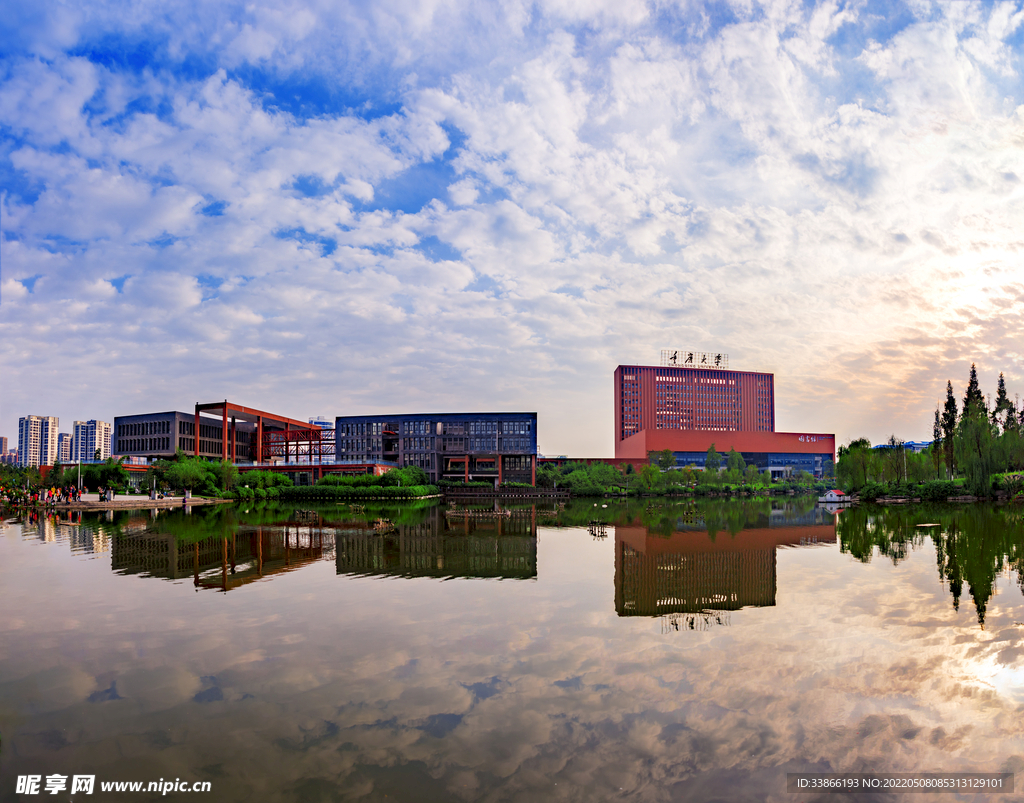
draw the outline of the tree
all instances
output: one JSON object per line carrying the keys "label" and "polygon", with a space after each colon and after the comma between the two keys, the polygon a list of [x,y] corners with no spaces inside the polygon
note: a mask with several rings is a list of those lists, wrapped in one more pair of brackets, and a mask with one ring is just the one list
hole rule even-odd
{"label": "tree", "polygon": [[947,475],[947,479],[953,479],[955,466],[954,441],[958,418],[957,406],[953,392],[951,381],[947,381],[947,394],[941,420]]}
{"label": "tree", "polygon": [[669,448],[658,452],[649,452],[648,457],[651,462],[659,467],[662,471],[666,471],[675,466],[675,457],[673,452]]}
{"label": "tree", "polygon": [[712,443],[707,452],[705,463],[705,471],[713,473],[717,473],[721,466],[721,459],[719,454],[716,450],[714,442]]}
{"label": "tree", "polygon": [[888,449],[886,450],[885,459],[888,468],[887,475],[897,484],[905,481],[906,477],[906,456],[904,442],[900,440],[893,434],[887,442]]}
{"label": "tree", "polygon": [[998,380],[996,396],[993,409],[991,415],[992,422],[1000,426],[1001,431],[1006,428],[1007,421],[1016,419],[1014,404],[1009,400],[1006,390],[1004,374],[1000,372]]}
{"label": "tree", "polygon": [[740,453],[736,452],[735,448],[731,448],[727,456],[726,464],[729,471],[737,471],[742,472],[747,467],[744,459]]}
{"label": "tree", "polygon": [[977,375],[976,366],[972,363],[970,371],[968,385],[966,389],[963,404],[963,415],[979,412],[986,410],[986,405],[984,397],[981,393]]}
{"label": "tree", "polygon": [[937,405],[934,416],[933,429],[933,441],[931,447],[930,446],[935,466],[936,477],[939,471],[941,455],[943,434],[940,407]]}
{"label": "tree", "polygon": [[857,491],[867,483],[872,454],[870,441],[866,437],[852,441],[846,446],[839,446],[838,453],[837,478],[840,484],[850,491]]}
{"label": "tree", "polygon": [[988,496],[991,490],[991,478],[994,468],[995,457],[991,423],[985,410],[972,403],[961,419],[958,429],[956,444],[957,453],[956,458],[964,470],[968,491],[977,496]]}
{"label": "tree", "polygon": [[653,465],[648,464],[643,466],[640,472],[640,479],[644,486],[649,490],[653,488],[660,478],[660,471]]}
{"label": "tree", "polygon": [[186,489],[190,491],[208,484],[212,484],[212,473],[207,462],[196,459],[184,459],[176,462],[168,468],[166,475],[168,481],[173,487]]}

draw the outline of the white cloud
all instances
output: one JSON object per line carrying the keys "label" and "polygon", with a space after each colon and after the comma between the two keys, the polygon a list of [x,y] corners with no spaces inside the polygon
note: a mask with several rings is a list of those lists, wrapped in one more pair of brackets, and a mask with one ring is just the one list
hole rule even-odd
{"label": "white cloud", "polygon": [[[542,451],[611,454],[610,373],[619,362],[647,362],[666,345],[716,346],[731,353],[733,367],[777,371],[779,425],[878,438],[892,430],[924,437],[934,396],[976,359],[988,384],[1004,369],[1012,389],[1024,379],[1017,360],[1013,267],[1020,252],[1024,119],[1015,96],[1021,9],[1011,5],[942,7],[878,42],[872,18],[838,3],[734,6],[735,20],[712,20],[687,7],[547,5],[379,4],[371,10],[312,3],[245,8],[224,3],[199,16],[141,5],[119,19],[89,6],[51,42],[90,41],[105,30],[127,38],[167,36],[152,65],[135,70],[79,55],[9,56],[0,89],[0,111],[10,127],[2,150],[14,180],[4,197],[3,292],[0,356],[7,368],[0,428],[13,434],[19,414],[51,411],[68,419],[129,413],[116,386],[71,399],[46,380],[117,351],[120,371],[141,386],[131,404],[164,409],[205,397],[259,393],[262,407],[344,412],[394,407],[398,388],[416,387],[407,403],[437,409],[511,407],[540,410]],[[122,348],[127,336],[182,359],[174,401],[146,355]],[[70,358],[59,338],[68,331],[92,338],[96,348]],[[217,67],[198,77],[173,66],[191,52]],[[367,355],[416,354],[391,373]],[[210,344],[239,347],[232,373]],[[304,378],[301,399],[291,392],[291,371]],[[263,70],[270,84],[246,80],[248,68]],[[891,410],[893,386],[910,400]],[[859,53],[835,41],[867,41]],[[16,349],[45,355],[29,362]],[[57,313],[61,325],[38,327]]]}

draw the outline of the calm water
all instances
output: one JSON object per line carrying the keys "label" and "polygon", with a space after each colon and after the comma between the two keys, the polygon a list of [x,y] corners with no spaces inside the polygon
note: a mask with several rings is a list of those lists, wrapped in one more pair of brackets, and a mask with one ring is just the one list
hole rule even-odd
{"label": "calm water", "polygon": [[[922,507],[827,512],[805,503],[609,504],[575,501],[561,512],[523,507],[498,518],[484,509],[466,515],[428,504],[353,512],[343,505],[304,511],[288,506],[92,516],[72,522],[7,520],[0,542],[0,800],[68,800],[68,795],[29,797],[14,794],[18,774],[91,774],[99,781],[210,780],[209,801],[399,801],[808,800],[785,791],[786,771],[1013,771],[1024,789],[1024,521],[1019,507]],[[102,795],[85,800],[149,800],[147,793]],[[388,517],[396,529],[381,534],[372,523]]]}

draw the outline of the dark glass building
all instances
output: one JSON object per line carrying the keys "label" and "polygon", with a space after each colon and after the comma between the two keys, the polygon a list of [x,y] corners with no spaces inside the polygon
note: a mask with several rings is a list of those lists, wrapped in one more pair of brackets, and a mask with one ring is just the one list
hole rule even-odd
{"label": "dark glass building", "polygon": [[374,462],[395,463],[401,467],[418,466],[426,472],[431,483],[444,479],[454,480],[535,483],[537,444],[537,413],[492,412],[486,413],[405,414],[337,417],[335,433],[336,462]]}

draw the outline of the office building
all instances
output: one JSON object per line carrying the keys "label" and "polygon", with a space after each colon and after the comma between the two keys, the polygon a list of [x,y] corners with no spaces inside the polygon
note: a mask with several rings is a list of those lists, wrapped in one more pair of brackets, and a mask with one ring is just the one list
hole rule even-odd
{"label": "office building", "polygon": [[98,459],[105,460],[112,455],[111,442],[112,425],[106,422],[95,420],[75,421],[74,426],[71,453],[72,462],[86,462]]}
{"label": "office building", "polygon": [[337,462],[388,463],[403,467],[416,465],[425,471],[431,484],[444,479],[451,480],[535,483],[537,444],[537,413],[493,413],[406,414],[338,417],[336,421],[335,441]]}
{"label": "office building", "polygon": [[58,459],[60,463],[65,464],[69,463],[71,459],[72,447],[72,435],[69,433],[58,433]]}
{"label": "office building", "polygon": [[728,355],[687,352],[662,352],[662,366],[617,366],[613,376],[615,420],[615,459],[644,459],[652,452],[672,451],[676,466],[704,469],[707,452],[712,445],[723,458],[733,448],[742,455],[746,464],[780,478],[804,471],[820,477],[833,471],[835,456],[835,435],[823,433],[775,433],[774,378],[770,373],[728,371]]}
{"label": "office building", "polygon": [[[221,418],[200,417],[197,438],[196,417],[193,413],[169,411],[115,417],[113,428],[114,455],[119,456],[144,457],[152,460],[171,457],[179,450],[187,454],[218,459],[222,457],[223,427]],[[236,459],[248,462],[255,435],[255,425],[240,421],[233,427]]]}
{"label": "office building", "polygon": [[8,452],[8,438],[4,436],[0,436],[0,457],[5,456]]}
{"label": "office building", "polygon": [[773,432],[775,427],[774,406],[774,378],[772,374],[674,366],[620,366],[614,371],[615,436],[618,443],[643,430],[668,430],[710,432]]}
{"label": "office building", "polygon": [[53,465],[57,457],[59,419],[55,417],[29,415],[19,419],[19,444],[18,448],[19,458],[18,465],[25,467],[32,466]]}

